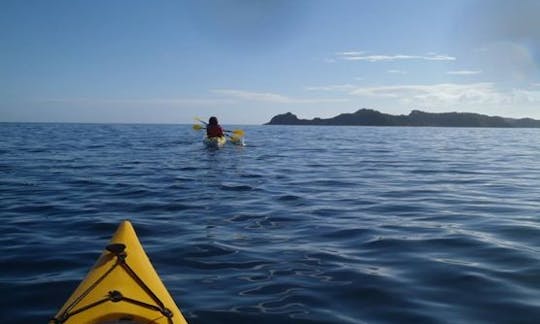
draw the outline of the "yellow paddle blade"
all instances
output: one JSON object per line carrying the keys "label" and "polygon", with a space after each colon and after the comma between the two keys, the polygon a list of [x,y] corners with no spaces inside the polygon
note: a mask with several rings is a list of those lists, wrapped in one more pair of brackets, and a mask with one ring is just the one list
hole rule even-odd
{"label": "yellow paddle blade", "polygon": [[245,133],[242,129],[236,129],[232,131],[230,131],[234,134],[240,137],[242,137],[246,134]]}
{"label": "yellow paddle blade", "polygon": [[194,124],[192,127],[194,131],[195,130],[198,131],[203,129],[206,128],[202,125],[198,124]]}
{"label": "yellow paddle blade", "polygon": [[238,144],[242,143],[242,138],[238,136],[234,135],[230,135],[232,136],[229,136],[230,141],[234,144]]}
{"label": "yellow paddle blade", "polygon": [[195,120],[202,123],[206,125],[208,123],[202,119],[198,117],[194,117],[194,121]]}

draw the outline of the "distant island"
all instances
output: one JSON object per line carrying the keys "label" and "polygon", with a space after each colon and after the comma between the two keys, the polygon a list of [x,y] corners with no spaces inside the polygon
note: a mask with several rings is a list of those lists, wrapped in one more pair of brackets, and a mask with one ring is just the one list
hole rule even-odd
{"label": "distant island", "polygon": [[316,118],[310,120],[304,119],[298,119],[298,117],[290,112],[274,116],[266,125],[322,125],[337,126],[402,126],[425,127],[494,127],[517,128],[540,128],[540,120],[525,118],[518,119],[484,115],[473,113],[450,112],[444,113],[430,113],[417,110],[413,110],[409,115],[393,115],[382,113],[378,111],[370,109],[361,109],[353,113],[344,113],[328,119]]}

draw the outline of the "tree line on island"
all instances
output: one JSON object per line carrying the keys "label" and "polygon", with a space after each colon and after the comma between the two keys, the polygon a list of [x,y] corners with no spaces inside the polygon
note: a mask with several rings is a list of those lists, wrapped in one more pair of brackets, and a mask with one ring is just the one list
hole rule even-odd
{"label": "tree line on island", "polygon": [[266,125],[317,125],[321,126],[325,125],[334,126],[401,126],[434,127],[495,127],[518,128],[540,128],[540,120],[528,118],[517,119],[471,113],[450,112],[444,113],[430,113],[417,110],[413,110],[409,115],[394,115],[382,113],[378,111],[370,109],[361,109],[353,113],[343,113],[331,118],[324,119],[320,118],[309,119],[300,119],[294,114],[290,112],[274,116]]}

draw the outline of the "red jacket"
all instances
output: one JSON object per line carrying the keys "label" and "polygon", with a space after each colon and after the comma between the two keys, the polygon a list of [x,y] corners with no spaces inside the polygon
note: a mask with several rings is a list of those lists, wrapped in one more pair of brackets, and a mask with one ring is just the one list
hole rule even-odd
{"label": "red jacket", "polygon": [[224,133],[222,127],[218,125],[208,125],[206,129],[207,131],[207,137],[219,137],[224,136]]}

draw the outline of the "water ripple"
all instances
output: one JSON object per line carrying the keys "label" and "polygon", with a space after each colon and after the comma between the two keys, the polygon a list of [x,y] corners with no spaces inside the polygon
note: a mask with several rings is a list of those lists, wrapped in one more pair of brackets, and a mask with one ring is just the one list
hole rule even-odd
{"label": "water ripple", "polygon": [[540,135],[536,129],[476,129],[327,127],[322,135],[317,127],[244,127],[249,138],[247,147],[207,151],[189,125],[158,125],[1,124],[0,129],[0,260],[1,318],[12,323],[44,323],[58,309],[98,257],[120,220],[130,218],[156,268],[191,323],[394,323],[413,322],[438,323],[535,323],[540,316],[540,201]]}

